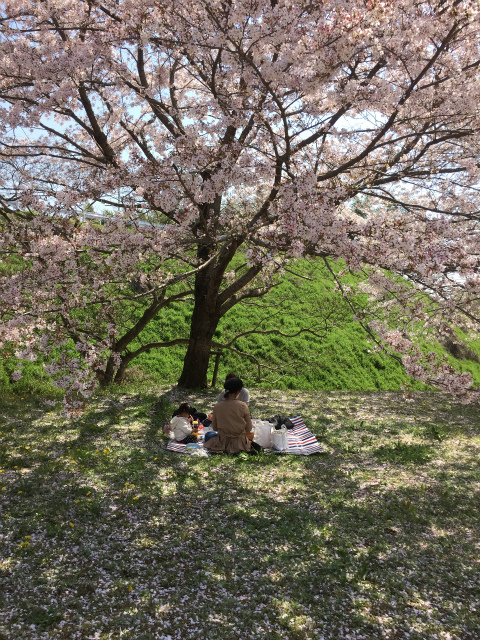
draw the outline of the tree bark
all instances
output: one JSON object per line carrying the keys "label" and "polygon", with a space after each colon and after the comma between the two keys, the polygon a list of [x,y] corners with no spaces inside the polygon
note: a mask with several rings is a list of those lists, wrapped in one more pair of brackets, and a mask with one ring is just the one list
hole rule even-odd
{"label": "tree bark", "polygon": [[123,357],[115,375],[114,381],[116,384],[120,384],[124,381],[127,367],[130,361],[131,360],[127,360],[127,358]]}
{"label": "tree bark", "polygon": [[187,388],[204,388],[208,387],[207,375],[213,337],[221,316],[218,307],[219,282],[213,269],[209,269],[197,275],[195,286],[195,301],[191,321],[189,340],[187,351],[185,356],[183,369],[178,382],[179,386]]}
{"label": "tree bark", "polygon": [[[238,242],[232,242],[226,249],[220,259],[214,264],[196,274],[194,292],[195,303],[191,319],[189,341],[182,372],[178,381],[178,386],[188,388],[204,388],[208,387],[207,376],[210,356],[213,344],[213,336],[222,316],[242,299],[242,292],[260,271],[260,266],[251,267],[233,283],[221,291],[224,274],[238,247]],[[198,253],[201,259],[206,260],[209,256],[208,250],[203,249]]]}
{"label": "tree bark", "polygon": [[218,324],[218,320],[211,322],[192,322],[192,329],[190,333],[189,345],[185,357],[183,370],[178,382],[179,386],[187,388],[206,388],[208,385],[207,378],[207,374],[212,344],[213,335]]}
{"label": "tree bark", "polygon": [[110,356],[106,364],[105,370],[102,372],[97,371],[97,377],[99,380],[101,388],[105,388],[109,386],[113,382],[116,370],[115,362],[113,356]]}

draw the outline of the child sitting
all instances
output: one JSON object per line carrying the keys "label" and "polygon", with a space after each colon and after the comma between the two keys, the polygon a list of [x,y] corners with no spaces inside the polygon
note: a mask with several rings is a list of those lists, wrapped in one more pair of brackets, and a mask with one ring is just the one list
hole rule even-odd
{"label": "child sitting", "polygon": [[172,419],[170,424],[177,442],[184,444],[192,443],[196,443],[198,439],[197,435],[194,431],[194,427],[192,426],[193,418],[191,417],[192,409],[187,403],[183,403],[175,413],[177,414]]}

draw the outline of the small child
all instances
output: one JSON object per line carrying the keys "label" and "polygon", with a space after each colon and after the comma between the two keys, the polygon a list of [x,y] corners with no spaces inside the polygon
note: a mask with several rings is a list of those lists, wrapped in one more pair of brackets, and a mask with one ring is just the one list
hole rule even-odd
{"label": "small child", "polygon": [[192,408],[186,403],[182,403],[176,413],[176,414],[171,421],[171,425],[176,441],[183,444],[196,443],[198,439],[197,435],[193,433],[194,429],[192,425],[193,420],[191,416]]}

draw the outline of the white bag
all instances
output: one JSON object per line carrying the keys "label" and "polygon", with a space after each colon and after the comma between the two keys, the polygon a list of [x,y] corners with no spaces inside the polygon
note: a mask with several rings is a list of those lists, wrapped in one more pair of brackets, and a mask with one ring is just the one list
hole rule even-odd
{"label": "white bag", "polygon": [[253,441],[259,445],[264,448],[271,448],[271,424],[267,421],[257,420],[253,420],[252,424],[254,428],[254,437]]}
{"label": "white bag", "polygon": [[288,446],[287,434],[287,430],[285,425],[281,425],[280,429],[276,429],[274,425],[271,428],[271,448],[276,451],[286,451]]}

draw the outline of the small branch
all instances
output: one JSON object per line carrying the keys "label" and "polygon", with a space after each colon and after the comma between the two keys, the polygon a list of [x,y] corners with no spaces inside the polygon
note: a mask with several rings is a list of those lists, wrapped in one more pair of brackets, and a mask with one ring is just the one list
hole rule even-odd
{"label": "small branch", "polygon": [[283,270],[296,276],[297,277],[304,279],[308,281],[313,282],[313,278],[297,273],[290,269],[286,267],[283,267]]}
{"label": "small branch", "polygon": [[257,380],[260,381],[261,377],[261,371],[262,365],[258,358],[249,353],[243,352],[231,346],[226,345],[222,345],[219,343],[211,341],[213,346],[222,350],[225,349],[229,350],[239,355],[249,358],[254,361],[257,365],[258,369],[258,376]]}
{"label": "small branch", "polygon": [[303,328],[298,331],[292,334],[287,334],[282,332],[278,329],[263,330],[255,329],[250,330],[237,334],[230,342],[225,345],[225,348],[228,348],[240,338],[249,335],[256,334],[269,335],[273,334],[288,338],[292,338],[304,333],[308,333],[316,337],[320,338],[324,338],[327,333],[328,333],[328,329],[326,329],[324,334],[320,334],[315,331],[307,328]]}
{"label": "small branch", "polygon": [[126,361],[127,364],[132,360],[142,353],[143,353],[152,349],[161,348],[166,348],[181,344],[189,344],[189,338],[178,338],[176,339],[164,342],[154,342],[143,345],[136,350],[129,353],[122,357],[122,361]]}

